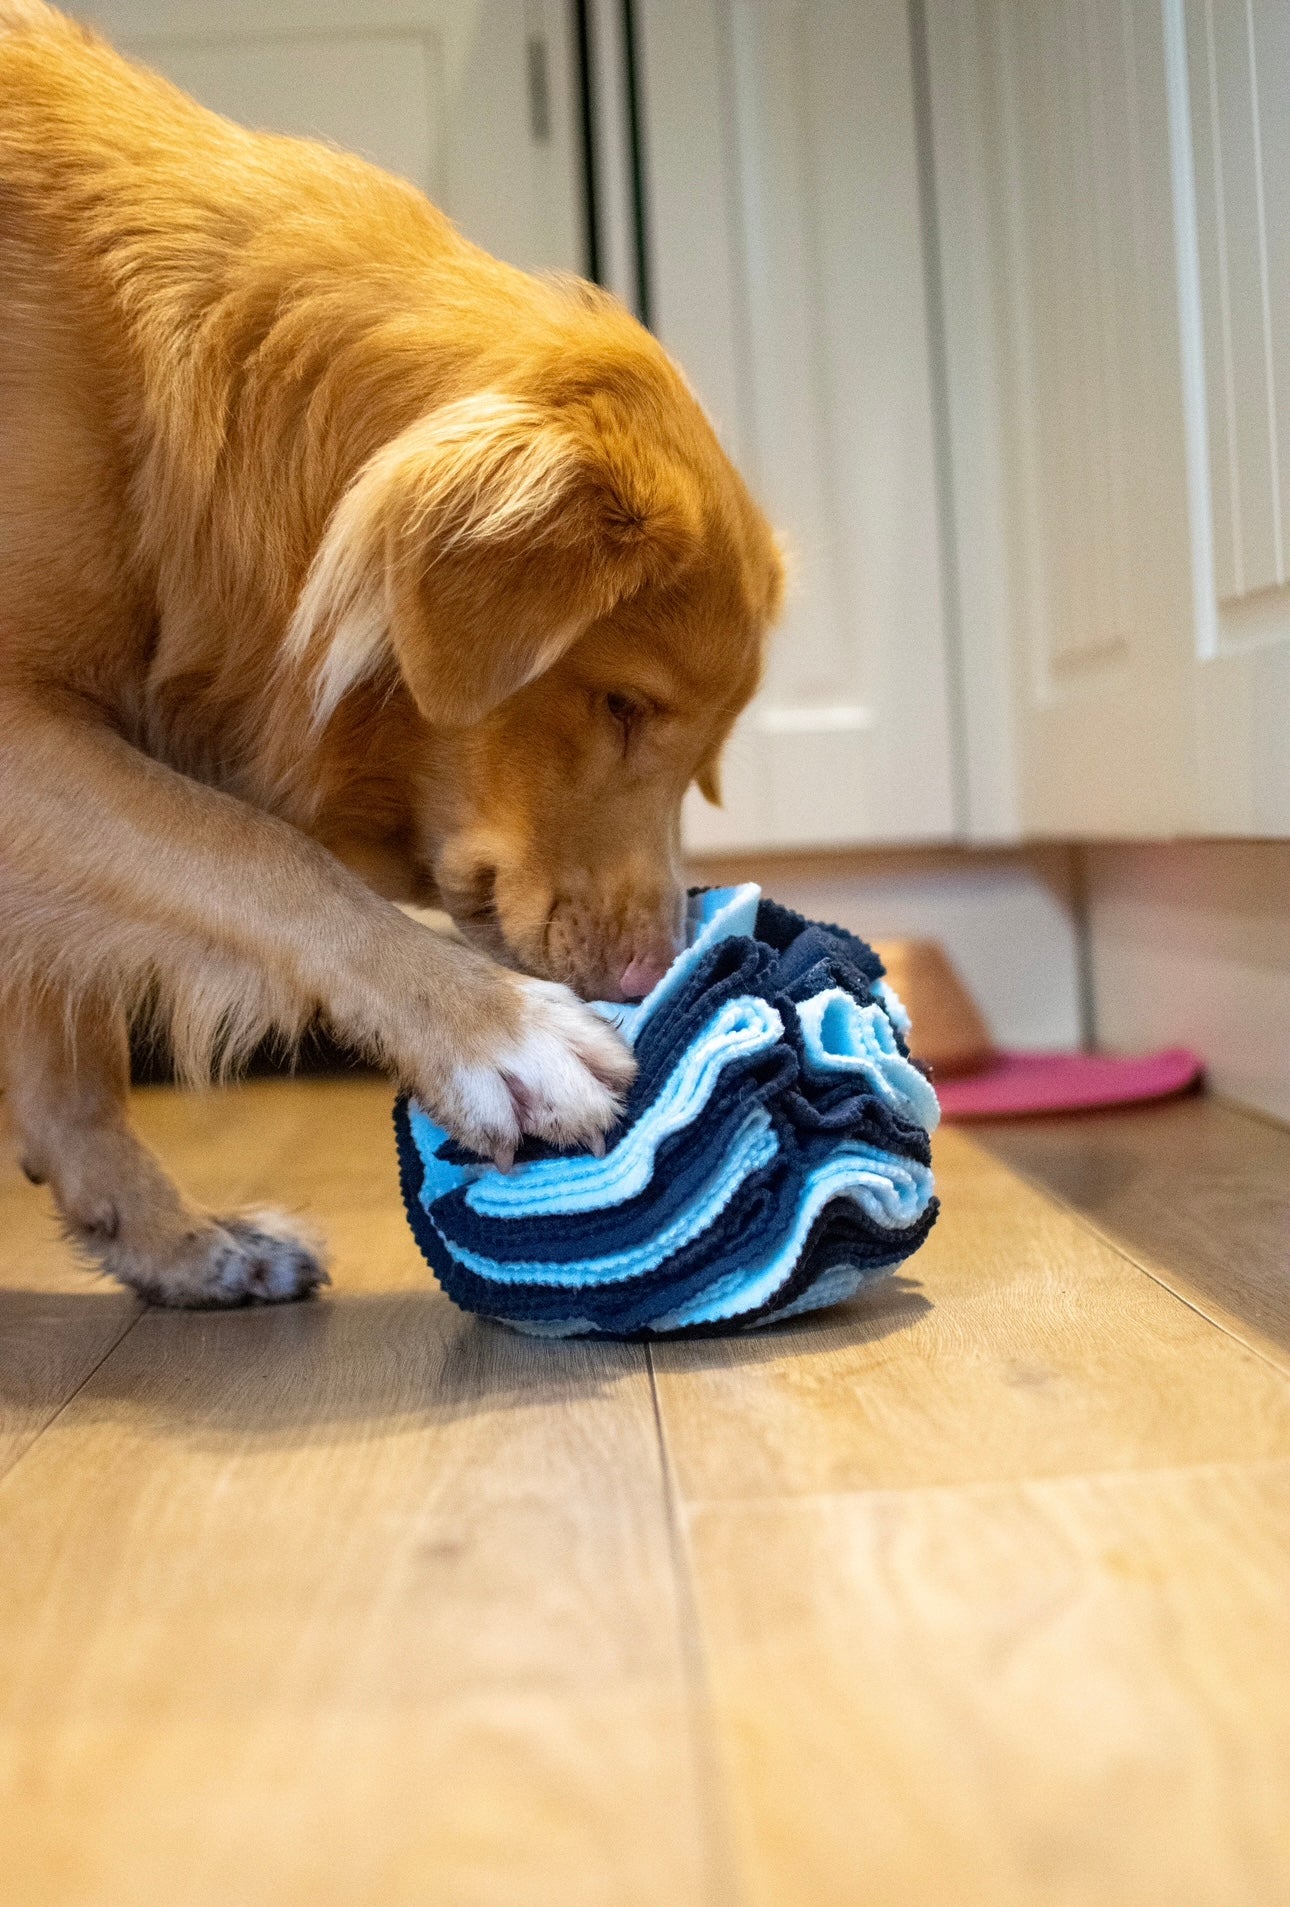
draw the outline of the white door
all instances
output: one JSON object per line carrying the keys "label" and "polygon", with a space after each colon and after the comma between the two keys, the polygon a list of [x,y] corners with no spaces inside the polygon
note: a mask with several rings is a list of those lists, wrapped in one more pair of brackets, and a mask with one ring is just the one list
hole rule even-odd
{"label": "white door", "polygon": [[1181,402],[1166,55],[1160,0],[929,0],[927,18],[946,323],[972,832],[979,834],[1169,834],[1187,825],[1195,776],[1188,635],[1192,619],[1186,451]]}
{"label": "white door", "polygon": [[1115,835],[1290,834],[1290,7],[1285,0],[927,0],[931,90],[944,285],[971,832]]}
{"label": "white door", "polygon": [[1203,832],[1290,835],[1290,4],[1285,0],[1167,0],[1180,277],[1196,606],[1193,674],[1198,751],[1195,826]]}
{"label": "white door", "polygon": [[524,268],[585,268],[571,21],[566,0],[218,0],[95,0],[83,11],[121,47],[172,78],[202,102],[252,127],[321,137],[362,154],[417,183],[477,243]]}
{"label": "white door", "polygon": [[740,726],[727,758],[723,812],[693,798],[686,818],[690,845],[696,849],[949,838],[955,825],[928,326],[910,31],[906,0],[639,0],[654,324],[689,373],[790,549],[792,578],[786,619],[774,645],[766,687]]}

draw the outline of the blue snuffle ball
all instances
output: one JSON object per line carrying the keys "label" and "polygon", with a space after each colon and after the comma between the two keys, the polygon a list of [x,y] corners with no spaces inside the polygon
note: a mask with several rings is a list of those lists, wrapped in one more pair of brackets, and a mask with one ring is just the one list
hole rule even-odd
{"label": "blue snuffle ball", "polygon": [[688,948],[639,1006],[598,1005],[634,1048],[639,1070],[604,1157],[562,1154],[530,1141],[508,1175],[472,1158],[405,1097],[394,1108],[401,1186],[415,1238],[449,1296],[462,1308],[538,1334],[643,1337],[733,1330],[767,1323],[840,1301],[908,1257],[924,1241],[936,1215],[928,1136],[940,1117],[935,1092],[907,1054],[908,1021],[872,949],[846,931],[804,920],[748,885],[691,896]]}

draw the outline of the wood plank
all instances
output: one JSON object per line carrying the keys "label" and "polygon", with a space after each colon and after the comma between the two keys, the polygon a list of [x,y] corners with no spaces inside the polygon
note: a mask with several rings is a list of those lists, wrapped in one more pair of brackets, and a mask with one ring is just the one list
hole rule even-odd
{"label": "wood plank", "polygon": [[[7,1130],[0,1151],[0,1476],[4,1475],[145,1309],[138,1299],[85,1268],[61,1236],[49,1192],[28,1185],[14,1158]],[[242,1089],[242,1096],[145,1091],[133,1095],[140,1129],[195,1194],[222,1211],[273,1198],[283,1156],[292,1150],[309,1117],[289,1083],[271,1082]],[[373,1109],[390,1092],[367,1083]],[[249,1144],[243,1119],[253,1120],[254,1144]],[[370,1169],[370,1160],[362,1154],[357,1167]],[[381,1185],[388,1193],[388,1168]]]}
{"label": "wood plank", "polygon": [[1290,1131],[1210,1099],[1191,1098],[1166,1105],[1080,1118],[973,1125],[973,1136],[994,1154],[1091,1221],[1108,1238],[1170,1286],[1201,1305],[1207,1313],[1290,1368]]}
{"label": "wood plank", "polygon": [[216,1211],[267,1203],[287,1212],[324,1240],[331,1250],[333,1275],[349,1290],[427,1289],[434,1283],[412,1240],[399,1199],[392,1120],[393,1089],[380,1078],[359,1076],[313,1080],[271,1079],[248,1082],[224,1092],[192,1094],[151,1087],[134,1094],[136,1123],[194,1196]]}
{"label": "wood plank", "polygon": [[460,1316],[429,1281],[395,1205],[387,1088],[359,1081],[255,1086],[214,1102],[142,1095],[141,1121],[202,1193],[257,1197],[273,1183],[286,1202],[327,1209],[335,1248],[333,1288],[310,1306],[221,1314],[146,1313],[0,1485],[0,1828],[6,1896],[28,1907],[224,1907],[402,1907],[402,1903],[696,1903],[713,1897],[712,1867],[650,1390],[638,1348],[532,1343]]}
{"label": "wood plank", "polygon": [[1290,1764],[1290,1626],[1283,1593],[1290,1553],[1290,1381],[958,1133],[936,1141],[944,1218],[906,1277],[830,1318],[746,1341],[654,1348],[661,1416],[691,1559],[701,1640],[742,1880],[752,1903],[969,1907],[1261,1906],[1290,1892],[1290,1844],[1282,1798]]}
{"label": "wood plank", "polygon": [[1290,1599],[1290,1465],[1278,1464],[952,1489],[805,1498],[789,1503],[701,1505],[691,1512],[691,1541],[709,1672],[747,1897],[754,1907],[930,1907],[1267,1907],[1290,1898]]}
{"label": "wood plank", "polygon": [[899,1277],[835,1313],[749,1338],[654,1348],[662,1418],[680,1490],[689,1501],[982,1482],[1290,1456],[1290,1385],[1277,1370],[1213,1326],[1065,1212],[952,1130],[938,1135],[934,1151],[944,1211],[927,1244]]}
{"label": "wood plank", "polygon": [[[1092,1907],[1260,1907],[1290,1890],[1280,1771],[1290,1772],[1284,1585],[1290,1529],[1290,1382],[961,1135],[937,1140],[945,1218],[907,1276],[830,1318],[741,1341],[655,1348],[657,1379],[709,1687],[707,1716],[690,1683],[644,1359],[631,1347],[533,1345],[457,1315],[428,1280],[396,1205],[387,1087],[359,1081],[257,1084],[226,1095],[139,1094],[139,1122],[197,1195],[219,1205],[275,1198],[331,1232],[336,1284],[316,1305],[224,1316],[146,1313],[0,1485],[0,1835],[8,1888],[24,1907],[332,1903],[698,1903],[745,1893],[751,1902]],[[742,1873],[726,1872],[726,1814]]]}
{"label": "wood plank", "polygon": [[31,1187],[19,1171],[0,1134],[0,1478],[12,1466],[135,1321],[143,1307],[132,1295],[94,1278],[78,1267],[60,1235],[46,1193]]}

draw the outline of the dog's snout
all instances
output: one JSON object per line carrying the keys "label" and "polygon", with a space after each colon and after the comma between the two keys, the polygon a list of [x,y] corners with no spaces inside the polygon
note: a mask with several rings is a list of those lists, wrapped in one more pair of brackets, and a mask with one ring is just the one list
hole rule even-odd
{"label": "dog's snout", "polygon": [[619,986],[623,1001],[633,1001],[643,999],[661,980],[667,971],[668,963],[655,955],[635,955],[620,975]]}

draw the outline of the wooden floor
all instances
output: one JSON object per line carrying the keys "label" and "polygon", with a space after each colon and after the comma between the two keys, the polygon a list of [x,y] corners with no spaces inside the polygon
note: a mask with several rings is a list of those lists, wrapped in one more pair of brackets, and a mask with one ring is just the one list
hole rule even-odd
{"label": "wooden floor", "polygon": [[[944,1219],[905,1277],[828,1318],[745,1340],[659,1348],[534,1344],[456,1314],[423,1272],[397,1208],[386,1090],[352,1082],[260,1084],[200,1100],[141,1093],[142,1123],[196,1192],[213,1201],[279,1199],[325,1225],[334,1244],[333,1288],[311,1306],[217,1316],[150,1312],[70,1267],[42,1198],[6,1169],[0,1181],[0,1898],[6,1907],[833,1907],[1276,1907],[1290,1901],[1290,1363],[1275,1324],[1290,1283],[1290,1135],[1199,1105],[1187,1130],[1108,1119],[1071,1128],[1083,1174],[1057,1128],[937,1140]],[[991,1153],[1011,1147],[1028,1184]]]}

